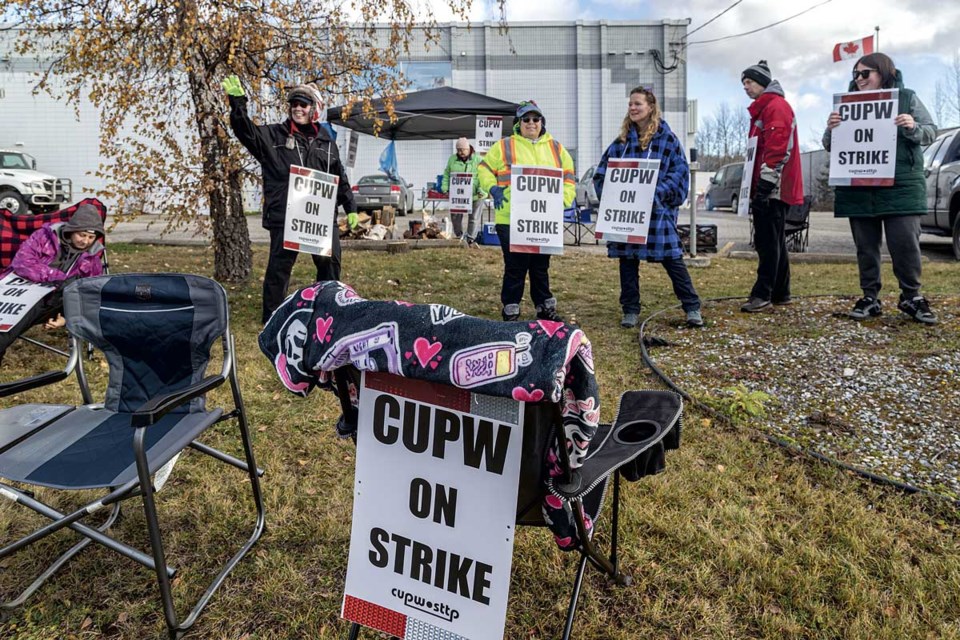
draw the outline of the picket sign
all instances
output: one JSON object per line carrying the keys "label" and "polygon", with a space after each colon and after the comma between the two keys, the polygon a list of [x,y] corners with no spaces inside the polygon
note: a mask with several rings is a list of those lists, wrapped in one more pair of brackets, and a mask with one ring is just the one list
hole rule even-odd
{"label": "picket sign", "polygon": [[640,244],[646,244],[658,180],[660,159],[610,159],[608,161],[596,226],[596,237],[607,241]]}
{"label": "picket sign", "polygon": [[0,333],[5,333],[17,325],[27,312],[44,297],[56,289],[54,285],[36,283],[18,276],[13,271],[0,278]]}
{"label": "picket sign", "polygon": [[559,255],[563,253],[563,213],[564,209],[563,180],[563,170],[555,167],[514,165],[511,171],[510,214],[510,252]]}
{"label": "picket sign", "polygon": [[488,396],[449,386],[377,372],[364,372],[360,391],[353,519],[342,615],[345,619],[406,640],[429,638],[440,640],[501,640],[504,632],[510,578],[520,467],[524,403],[505,398]]}
{"label": "picket sign", "polygon": [[750,199],[754,169],[756,157],[758,138],[755,136],[748,139],[743,172],[738,199],[737,215],[741,217],[748,217],[750,208]]}
{"label": "picket sign", "polygon": [[284,228],[283,245],[286,249],[328,257],[332,255],[333,233],[338,232],[335,227],[335,211],[339,176],[294,165],[290,167]]}
{"label": "picket sign", "polygon": [[877,91],[834,94],[834,112],[840,113],[841,123],[831,131],[829,186],[890,186],[894,184],[897,140],[897,127],[895,123],[899,102],[899,89]]}

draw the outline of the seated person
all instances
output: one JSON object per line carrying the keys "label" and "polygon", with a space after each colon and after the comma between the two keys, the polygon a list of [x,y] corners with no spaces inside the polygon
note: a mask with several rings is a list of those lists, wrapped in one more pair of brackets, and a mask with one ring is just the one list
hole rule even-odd
{"label": "seated person", "polygon": [[18,249],[9,268],[3,271],[0,276],[4,276],[11,272],[32,282],[56,285],[56,290],[46,296],[25,313],[16,325],[6,332],[0,332],[0,364],[6,350],[19,336],[33,325],[45,320],[48,328],[63,326],[61,288],[73,279],[100,275],[103,271],[100,255],[103,250],[104,229],[100,214],[94,206],[86,204],[79,207],[67,223],[48,223],[33,233]]}

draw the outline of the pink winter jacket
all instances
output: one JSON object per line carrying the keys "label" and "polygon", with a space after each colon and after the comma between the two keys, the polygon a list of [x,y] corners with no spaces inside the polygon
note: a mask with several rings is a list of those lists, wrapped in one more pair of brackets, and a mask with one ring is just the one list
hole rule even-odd
{"label": "pink winter jacket", "polygon": [[60,252],[61,242],[58,229],[65,223],[48,223],[33,233],[18,249],[11,264],[11,270],[21,277],[40,283],[61,283],[69,277],[87,277],[101,275],[103,271],[100,255],[104,248],[99,238],[94,244],[80,255],[66,273],[50,266]]}

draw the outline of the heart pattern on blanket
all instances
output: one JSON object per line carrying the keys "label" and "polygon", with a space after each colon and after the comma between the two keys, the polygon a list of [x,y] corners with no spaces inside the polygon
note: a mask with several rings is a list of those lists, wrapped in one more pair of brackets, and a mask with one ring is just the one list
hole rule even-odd
{"label": "heart pattern on blanket", "polygon": [[436,369],[439,363],[430,361],[442,350],[442,345],[439,341],[432,343],[424,337],[418,337],[414,342],[413,347],[413,351],[422,367],[432,366],[431,368]]}
{"label": "heart pattern on blanket", "polygon": [[330,328],[334,320],[332,316],[330,316],[324,319],[316,319],[316,340],[319,342],[328,342],[332,339],[328,334]]}
{"label": "heart pattern on blanket", "polygon": [[522,387],[515,387],[512,391],[512,396],[514,400],[524,402],[538,402],[542,400],[544,396],[544,392],[540,389],[534,389],[532,392],[527,390]]}

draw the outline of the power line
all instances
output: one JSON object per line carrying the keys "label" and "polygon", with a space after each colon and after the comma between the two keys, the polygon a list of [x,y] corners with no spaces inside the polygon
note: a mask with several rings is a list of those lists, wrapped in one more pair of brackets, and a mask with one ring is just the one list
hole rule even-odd
{"label": "power line", "polygon": [[749,31],[741,33],[713,39],[690,42],[686,42],[685,46],[697,44],[706,44],[753,34],[773,27],[784,23],[809,12],[832,1],[833,0],[824,0],[824,1],[810,7],[798,13],[768,25]]}
{"label": "power line", "polygon": [[709,20],[692,31],[689,32],[683,36],[684,40],[694,33],[702,29],[710,24],[741,3],[744,0],[737,0],[737,1]]}

